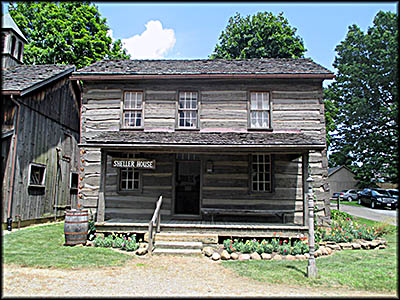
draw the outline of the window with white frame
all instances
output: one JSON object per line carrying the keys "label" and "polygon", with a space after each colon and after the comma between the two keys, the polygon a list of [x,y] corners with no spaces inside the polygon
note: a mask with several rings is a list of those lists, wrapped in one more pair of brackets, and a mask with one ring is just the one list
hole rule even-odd
{"label": "window with white frame", "polygon": [[30,165],[29,172],[29,186],[33,186],[44,187],[45,183],[46,166],[42,164],[31,163]]}
{"label": "window with white frame", "polygon": [[271,154],[253,154],[251,158],[251,174],[252,178],[251,182],[252,186],[252,191],[259,192],[270,192],[272,187],[271,186]]}
{"label": "window with white frame", "polygon": [[138,128],[142,127],[143,121],[143,93],[136,91],[130,91],[128,92],[124,92],[123,107],[123,114],[122,127],[127,128]]}
{"label": "window with white frame", "polygon": [[198,120],[198,92],[193,92],[187,91],[185,92],[180,92],[178,102],[178,128],[197,128]]}
{"label": "window with white frame", "polygon": [[270,128],[270,94],[267,92],[251,92],[250,95],[250,123],[250,128],[258,128],[262,129],[266,128]]}
{"label": "window with white frame", "polygon": [[[136,169],[132,168],[121,168],[120,171],[120,191],[135,191],[140,189],[140,171]],[[128,158],[135,158],[135,154],[125,154],[121,157]]]}

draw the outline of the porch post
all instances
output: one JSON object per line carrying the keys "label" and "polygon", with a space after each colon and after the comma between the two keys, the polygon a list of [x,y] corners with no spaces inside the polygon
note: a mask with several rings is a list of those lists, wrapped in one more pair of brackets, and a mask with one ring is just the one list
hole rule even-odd
{"label": "porch post", "polygon": [[97,216],[97,222],[104,222],[105,212],[105,199],[104,195],[105,183],[106,172],[107,160],[107,155],[105,151],[106,150],[101,149],[101,162],[100,169],[101,167],[100,178],[100,182],[98,199]]}
{"label": "porch post", "polygon": [[308,187],[308,199],[309,221],[309,252],[310,256],[308,261],[307,274],[308,277],[313,278],[317,276],[317,270],[315,258],[314,254],[315,248],[314,225],[314,203],[312,185],[313,180],[309,171],[309,175],[307,179]]}

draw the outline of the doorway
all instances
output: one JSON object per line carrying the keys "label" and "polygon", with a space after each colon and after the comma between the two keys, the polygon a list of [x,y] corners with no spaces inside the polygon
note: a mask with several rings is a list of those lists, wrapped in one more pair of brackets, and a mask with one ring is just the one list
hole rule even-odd
{"label": "doorway", "polygon": [[176,171],[175,194],[175,202],[174,213],[177,215],[199,215],[200,197],[200,173],[201,165],[200,160],[179,160],[179,157],[177,157],[176,164]]}

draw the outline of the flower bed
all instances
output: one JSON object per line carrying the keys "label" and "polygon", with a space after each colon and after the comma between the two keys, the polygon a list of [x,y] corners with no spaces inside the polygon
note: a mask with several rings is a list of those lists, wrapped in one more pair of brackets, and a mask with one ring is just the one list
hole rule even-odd
{"label": "flower bed", "polygon": [[[386,241],[380,237],[385,233],[385,227],[373,227],[358,223],[354,221],[352,216],[346,213],[332,210],[332,224],[328,227],[316,226],[315,235],[315,257],[332,254],[334,250],[363,249],[382,249],[386,247]],[[255,239],[249,240],[229,239],[223,240],[223,251],[210,251],[204,252],[206,256],[210,256],[215,260],[219,259],[218,256],[223,259],[239,259],[243,256],[243,260],[250,259],[283,259],[303,259],[309,257],[309,245],[307,237],[301,237],[289,239],[280,237],[274,232],[274,237],[269,240],[264,239],[260,241]],[[218,255],[212,255],[216,252],[218,252]],[[242,256],[245,254],[250,254],[252,255]]]}
{"label": "flower bed", "polygon": [[105,237],[101,235],[96,235],[93,241],[93,246],[98,247],[114,248],[130,252],[135,251],[140,248],[139,247],[139,243],[137,243],[135,234],[130,235],[128,234],[114,234],[114,233]]}

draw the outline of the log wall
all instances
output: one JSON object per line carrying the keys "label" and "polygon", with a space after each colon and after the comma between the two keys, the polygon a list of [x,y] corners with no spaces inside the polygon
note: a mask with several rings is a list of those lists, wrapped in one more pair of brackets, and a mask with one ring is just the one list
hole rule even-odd
{"label": "log wall", "polygon": [[[248,131],[248,100],[250,91],[269,91],[271,96],[271,123],[274,131],[299,131],[323,142],[325,141],[324,107],[322,97],[322,80],[292,80],[262,79],[244,80],[240,79],[230,80],[173,80],[139,80],[102,82],[98,81],[88,81],[84,83],[81,125],[81,140],[83,144],[102,143],[106,141],[96,139],[95,133],[101,131],[117,134],[120,130],[121,108],[123,90],[136,90],[144,92],[144,131],[174,131],[176,127],[177,101],[179,90],[199,91],[199,130],[225,131],[223,130]],[[275,191],[263,199],[249,194],[245,184],[247,176],[243,170],[247,170],[245,155],[237,163],[241,166],[223,166],[225,160],[219,159],[216,163],[216,169],[221,173],[211,174],[204,174],[202,198],[203,205],[215,204],[217,199],[222,203],[243,201],[256,204],[265,200],[275,207],[293,206],[297,211],[302,209],[304,193],[301,186],[301,172],[300,162],[287,161],[284,154],[276,156]],[[330,216],[328,193],[329,188],[326,182],[327,174],[327,159],[325,151],[310,151],[311,173],[315,181],[313,185],[317,198],[317,205],[321,208],[320,217]],[[137,213],[146,215],[155,203],[160,191],[164,191],[168,194],[162,213],[166,216],[171,213],[172,199],[168,175],[171,171],[166,170],[158,175],[162,185],[150,189],[143,185],[144,195],[140,196],[135,212],[126,210],[126,214]],[[84,186],[82,190],[82,200],[85,206],[96,209],[98,198],[98,186],[100,170],[99,160],[88,162],[84,162],[87,166],[80,176],[84,178]],[[106,213],[120,215],[123,208],[131,201],[129,196],[116,195],[112,188],[117,174],[111,174],[109,179],[107,174],[106,205]],[[100,154],[100,149],[93,147],[83,147],[87,156]],[[231,182],[221,181],[222,186],[213,186],[214,182],[221,180],[225,175],[236,176]],[[297,168],[294,174],[284,172],[279,168]],[[297,212],[294,221],[299,222],[304,216]],[[143,175],[144,183],[150,179],[151,175]],[[125,201],[117,205],[121,207],[113,207],[115,201]],[[86,178],[94,184],[86,187]],[[229,156],[225,163],[229,165]],[[239,173],[238,168],[244,168]]]}

